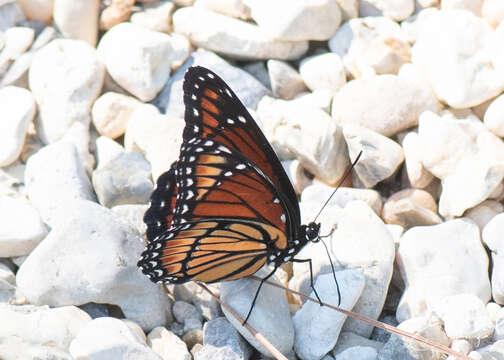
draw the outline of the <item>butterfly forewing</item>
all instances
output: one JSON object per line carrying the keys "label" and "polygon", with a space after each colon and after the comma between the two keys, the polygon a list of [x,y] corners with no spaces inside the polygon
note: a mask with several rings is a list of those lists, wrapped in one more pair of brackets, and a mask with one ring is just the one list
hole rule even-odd
{"label": "butterfly forewing", "polygon": [[175,213],[180,214],[183,221],[194,221],[199,219],[216,218],[223,218],[260,221],[276,227],[283,232],[287,232],[287,216],[284,211],[284,207],[274,187],[249,164],[246,159],[239,158],[223,145],[213,140],[193,138],[182,145],[180,159],[175,173],[179,193],[175,208]]}
{"label": "butterfly forewing", "polygon": [[291,210],[291,215],[296,223],[300,221],[299,209],[296,195],[284,170],[269,143],[253,119],[239,99],[224,81],[214,73],[202,67],[192,67],[186,74],[184,84],[184,101],[186,108],[185,113],[186,127],[184,131],[184,140],[189,140],[196,136],[200,138],[209,138],[219,142],[233,151],[239,153],[246,158],[264,173],[284,196]]}

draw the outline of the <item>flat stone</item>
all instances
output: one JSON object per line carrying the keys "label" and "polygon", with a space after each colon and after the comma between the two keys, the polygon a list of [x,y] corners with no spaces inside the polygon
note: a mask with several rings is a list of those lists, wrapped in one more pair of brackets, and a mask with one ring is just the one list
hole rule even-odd
{"label": "flat stone", "polygon": [[416,226],[421,226],[436,225],[443,222],[441,218],[437,215],[437,205],[431,195],[426,191],[415,189],[404,189],[392,195],[385,203],[383,207],[383,212],[382,217],[386,223],[400,225],[406,229]]}
{"label": "flat stone", "polygon": [[371,347],[360,346],[356,346],[347,349],[338,354],[335,359],[340,360],[349,360],[358,358],[364,360],[372,360],[376,359],[378,354],[377,350]]}
{"label": "flat stone", "polygon": [[125,152],[120,154],[105,165],[94,171],[92,178],[93,185],[100,203],[104,206],[109,208],[117,205],[134,204],[147,204],[153,189],[153,185],[150,179],[151,173],[151,167],[142,154],[136,151],[131,152]]}
{"label": "flat stone", "polygon": [[[422,153],[422,164],[428,171],[441,180],[442,184],[442,191],[439,206],[439,213],[443,216],[460,216],[466,210],[491,197],[504,177],[504,167],[502,166],[504,146],[504,142],[499,138],[484,128],[480,120],[473,115],[460,118],[449,112],[444,112],[439,116],[430,112],[425,112],[419,118],[419,138],[420,146],[424,149]],[[464,148],[464,153],[459,152],[460,148]]]}
{"label": "flat stone", "polygon": [[491,251],[493,265],[491,278],[492,284],[492,294],[495,301],[499,304],[504,304],[504,284],[501,276],[501,272],[504,267],[504,243],[501,239],[499,234],[500,234],[504,225],[504,216],[501,214],[497,214],[483,227],[482,236],[483,241]]}
{"label": "flat stone", "polygon": [[286,100],[291,99],[303,91],[307,89],[305,84],[300,74],[291,66],[287,62],[271,59],[267,61],[267,66],[273,95]]}
{"label": "flat stone", "polygon": [[86,172],[86,174],[90,174],[95,164],[95,160],[93,156],[90,152],[89,143],[90,145],[90,130],[88,124],[84,124],[80,122],[74,122],[59,141],[69,143],[74,145],[77,151],[78,156],[81,162],[82,166]]}
{"label": "flat stone", "polygon": [[33,96],[28,90],[12,86],[0,88],[0,105],[3,115],[1,120],[0,145],[0,168],[14,163],[21,153],[24,143],[27,131],[30,124],[34,118],[36,110],[36,105]]}
{"label": "flat stone", "polygon": [[[272,39],[259,26],[213,12],[202,7],[185,7],[176,11],[173,16],[174,31],[188,37],[193,45],[204,48],[235,59],[254,60],[274,58],[281,60],[294,60],[302,56],[308,49],[308,41],[293,41]],[[234,29],[230,33],[229,29]]]}
{"label": "flat stone", "polygon": [[[429,347],[419,345],[417,341],[394,334],[393,333],[388,341],[378,353],[377,360],[385,360],[393,358],[408,360],[421,359],[419,360],[439,359],[441,354],[437,351]],[[398,327],[402,330],[419,335],[432,340],[443,345],[448,346],[451,341],[444,332],[442,320],[435,316],[425,316],[423,317],[416,317],[402,322]]]}
{"label": "flat stone", "polygon": [[28,72],[36,52],[56,37],[56,32],[54,28],[47,26],[38,34],[30,49],[16,58],[0,81],[0,86],[7,86],[11,85],[29,89],[28,78]]}
{"label": "flat stone", "polygon": [[205,323],[203,335],[203,346],[211,346],[217,348],[229,348],[236,354],[236,358],[243,359],[249,359],[252,354],[252,348],[241,336],[229,321],[224,317],[220,317]]}
{"label": "flat stone", "polygon": [[90,181],[82,166],[76,147],[73,144],[65,142],[57,142],[43,148],[29,158],[26,167],[24,179],[28,196],[33,205],[37,208],[43,221],[51,226],[58,221],[67,202],[79,199],[88,200],[93,200],[95,199]]}
{"label": "flat stone", "polygon": [[[28,305],[20,306],[16,305],[0,304],[0,315],[3,321],[0,325],[0,338],[17,337],[33,344],[43,345],[50,343],[54,346],[61,349],[68,350],[71,340],[92,320],[88,314],[74,306],[66,306],[55,308],[50,308],[47,306],[38,306]],[[45,331],[39,331],[42,327]]]}
{"label": "flat stone", "polygon": [[[292,349],[294,342],[294,328],[290,316],[287,302],[285,292],[278,288],[264,284],[261,289],[256,301],[252,312],[247,322],[266,338],[282,353],[287,353]],[[227,304],[244,319],[247,315],[250,309],[251,304],[259,285],[258,281],[247,278],[243,278],[238,280],[229,282],[223,282],[221,285],[221,300]],[[223,307],[223,311],[227,319],[254,348],[266,356],[271,356],[268,350],[260,343],[242,326],[241,322],[237,320]],[[260,277],[264,277],[269,273],[265,269],[261,269],[255,275]],[[274,281],[278,281],[275,275],[268,280]],[[228,351],[234,353],[233,349]]]}
{"label": "flat stone", "polygon": [[412,187],[421,189],[427,187],[432,181],[434,177],[431,173],[426,170],[422,162],[423,148],[417,132],[408,132],[404,137],[401,144],[404,152],[406,170],[409,181]]}
{"label": "flat stone", "polygon": [[[89,124],[91,106],[100,93],[103,83],[105,69],[94,48],[80,40],[58,39],[52,41],[42,49],[36,53],[29,71],[29,84],[38,106],[39,113],[38,134],[45,143],[52,143],[61,138],[74,122],[82,122],[85,126]],[[72,71],[77,68],[82,70],[78,72]]]}
{"label": "flat stone", "polygon": [[[194,282],[188,282],[174,287],[173,293],[176,300],[182,300],[193,304],[204,319],[211,320],[222,316],[222,312],[219,304],[214,297],[209,294]],[[213,293],[219,296],[220,292],[220,283],[213,284],[207,284]]]}
{"label": "flat stone", "polygon": [[494,325],[491,320],[482,300],[473,294],[455,294],[457,295],[448,296],[435,305],[434,309],[435,313],[443,320],[445,332],[452,339],[480,340],[489,337],[494,332]]}
{"label": "flat stone", "polygon": [[484,1],[478,0],[443,0],[441,3],[441,10],[464,10],[472,12],[475,16],[482,17],[482,8]]}
{"label": "flat stone", "polygon": [[35,31],[29,27],[15,26],[7,29],[3,34],[4,44],[3,49],[0,53],[0,74],[5,74],[11,63],[25,53],[32,44],[35,36]]}
{"label": "flat stone", "polygon": [[194,2],[194,6],[201,6],[218,13],[232,17],[241,19],[246,20],[250,19],[250,9],[247,4],[247,0],[223,0],[197,0]]}
{"label": "flat stone", "polygon": [[52,19],[53,11],[54,0],[18,0],[17,2],[25,15],[29,19],[33,19],[40,20],[47,23]]}
{"label": "flat stone", "polygon": [[332,353],[335,357],[341,352],[349,348],[356,347],[370,347],[376,349],[377,351],[381,349],[384,344],[377,341],[366,338],[351,332],[341,332],[339,336],[335,347]]}
{"label": "flat stone", "polygon": [[504,18],[504,7],[501,1],[497,0],[484,0],[481,11],[482,12],[482,16],[491,26],[495,28],[501,23]]}
{"label": "flat stone", "polygon": [[504,114],[504,96],[501,95],[492,100],[492,101],[489,105],[485,113],[484,118],[484,123],[486,128],[496,135],[500,137],[504,137],[504,123],[502,119]]}
{"label": "flat stone", "polygon": [[95,169],[99,169],[107,164],[119,155],[126,151],[120,144],[113,140],[105,136],[101,136],[96,139],[95,143],[96,148],[97,168]]}
{"label": "flat stone", "polygon": [[263,86],[260,82],[251,75],[237,67],[233,66],[215,54],[211,52],[200,49],[191,54],[190,58],[176,71],[172,75],[164,88],[152,102],[156,106],[163,112],[169,113],[178,118],[184,119],[185,107],[183,104],[183,79],[186,71],[190,66],[199,65],[211,69],[223,79],[236,94],[246,108],[256,109],[258,103],[264,95],[268,94],[269,90]]}
{"label": "flat stone", "polygon": [[[485,250],[482,245],[477,225],[470,220],[464,219],[455,219],[439,225],[415,227],[405,232],[400,241],[398,251],[398,263],[406,288],[396,313],[397,320],[400,322],[413,317],[421,316],[426,313],[438,302],[448,296],[465,293],[477,295],[485,304],[489,299],[491,290],[488,275],[488,266],[489,260]],[[426,256],[430,258],[429,262],[422,261]]]}
{"label": "flat stone", "polygon": [[127,204],[123,205],[117,205],[111,208],[111,210],[129,224],[133,226],[142,236],[145,235],[147,227],[143,220],[144,215],[147,210],[150,206],[147,204]]}
{"label": "flat stone", "polygon": [[339,55],[332,53],[324,53],[305,58],[301,61],[299,69],[301,76],[305,83],[311,91],[319,89],[327,89],[334,93],[344,86],[346,82],[346,72],[341,59]]}
{"label": "flat stone", "polygon": [[23,198],[13,198],[5,196],[0,196],[0,216],[4,220],[0,237],[0,257],[11,257],[27,255],[44,239],[47,234],[47,230],[40,217],[38,212],[29,201]]}
{"label": "flat stone", "polygon": [[[363,274],[366,280],[363,292],[353,309],[355,312],[374,319],[378,318],[384,303],[392,275],[395,250],[393,238],[382,220],[362,201],[353,201],[348,204],[339,218],[337,228],[332,234],[330,247],[332,255],[336,262],[352,268],[359,269]],[[362,336],[369,337],[373,327],[352,318],[347,320],[343,327],[343,331],[351,331]]]}
{"label": "flat stone", "polygon": [[102,11],[100,15],[99,24],[100,30],[109,30],[113,27],[121,23],[126,22],[130,18],[133,8],[135,1],[133,0],[115,0],[115,1],[107,3],[108,6]]}
{"label": "flat stone", "polygon": [[75,358],[85,358],[93,360],[97,360],[106,358],[111,359],[127,357],[143,360],[161,360],[162,358],[146,345],[144,341],[123,321],[115,318],[107,317],[102,317],[91,321],[84,327],[72,341],[69,349],[71,354]]}
{"label": "flat stone", "polygon": [[200,329],[203,327],[202,322],[202,316],[194,306],[184,301],[176,301],[174,304],[172,309],[175,320],[180,323],[184,325],[184,333],[194,329]]}
{"label": "flat stone", "polygon": [[[149,101],[155,98],[156,94],[162,89],[169,77],[173,61],[181,62],[189,55],[175,51],[171,36],[163,33],[148,30],[140,26],[129,23],[120,23],[105,33],[101,39],[97,49],[101,60],[105,65],[108,72],[115,82],[142,101]],[[127,63],[123,60],[127,58]]]}
{"label": "flat stone", "polygon": [[55,25],[63,35],[63,37],[76,40],[83,40],[93,47],[95,47],[97,42],[98,28],[98,19],[100,4],[100,0],[75,0],[71,2],[64,0],[54,0],[53,16]]}
{"label": "flat stone", "polygon": [[410,16],[413,12],[415,8],[415,1],[413,0],[400,1],[390,0],[363,0],[359,2],[359,17],[378,16],[384,16],[398,22],[404,20]]}
{"label": "flat stone", "polygon": [[192,360],[192,358],[185,343],[177,336],[163,327],[155,327],[147,336],[147,343],[151,349],[163,359],[186,360]]}
{"label": "flat stone", "polygon": [[30,342],[15,336],[11,336],[7,337],[3,337],[0,346],[0,357],[3,359],[26,359],[49,360],[73,360],[72,356],[66,351],[58,348],[53,345],[39,345],[31,343]]}
{"label": "flat stone", "polygon": [[467,210],[464,214],[464,216],[473,220],[478,226],[481,231],[491,219],[495,216],[503,212],[504,212],[504,205],[497,201],[493,200],[486,200],[472,208]]}
{"label": "flat stone", "polygon": [[[504,88],[504,72],[494,58],[493,41],[498,41],[493,30],[483,19],[477,17],[469,11],[459,10],[441,10],[429,19],[420,30],[415,44],[412,49],[412,62],[420,67],[431,85],[438,98],[454,108],[465,108],[477,105],[501,93]],[[466,49],[472,49],[470,54],[469,56]]]}
{"label": "flat stone", "polygon": [[257,110],[258,116],[262,123],[266,136],[274,147],[278,147],[294,155],[299,161],[301,165],[317,177],[330,184],[336,183],[342,176],[348,165],[348,158],[341,128],[332,121],[331,117],[323,110],[314,106],[309,106],[304,102],[296,100],[287,101],[264,97],[261,101]]}
{"label": "flat stone", "polygon": [[130,117],[136,107],[142,103],[132,97],[117,93],[111,92],[107,92],[99,97],[94,103],[92,109],[92,121],[99,134],[114,139],[124,134]]}
{"label": "flat stone", "polygon": [[[356,200],[348,203],[344,209],[334,205],[327,206],[318,219],[322,225],[321,235],[330,234],[324,239],[336,271],[349,268],[360,270],[366,279],[364,291],[352,311],[377,320],[384,303],[392,275],[395,250],[394,241],[389,231],[383,222],[366,203]],[[315,280],[321,274],[332,273],[332,271],[326,250],[322,244],[309,245],[302,249],[296,257],[300,259],[312,259],[313,275]],[[288,286],[307,294],[310,289],[310,273],[308,264],[293,263],[294,275]],[[342,331],[350,331],[365,337],[370,337],[373,327],[357,320],[347,319]],[[320,204],[314,209],[306,209],[304,200],[301,204],[304,223],[311,221],[320,209]],[[345,296],[342,291],[342,302]]]}
{"label": "flat stone", "polygon": [[429,110],[435,113],[439,111],[439,104],[425,89],[424,85],[416,84],[401,77],[393,75],[381,75],[355,80],[349,82],[335,94],[332,105],[332,117],[340,124],[350,124],[363,126],[386,136],[390,136],[417,124],[419,115],[423,112]]}
{"label": "flat stone", "polygon": [[[343,324],[347,316],[343,314],[327,307],[322,307],[316,302],[307,301],[303,306],[293,317],[295,332],[295,350],[297,355],[305,360],[318,360],[334,348]],[[352,269],[335,272],[342,295],[341,304],[339,304],[338,293],[333,278],[333,274],[325,274],[318,276],[315,287],[322,301],[347,310],[351,310],[356,303],[364,288],[365,284],[365,280],[363,274],[358,270]],[[315,299],[314,291],[309,295]]]}
{"label": "flat stone", "polygon": [[[147,330],[171,321],[170,302],[162,288],[151,282],[139,272],[136,265],[144,246],[143,240],[133,228],[109,210],[95,203],[80,200],[66,203],[61,210],[64,214],[57,223],[53,225],[50,233],[39,246],[33,250],[17,272],[17,287],[30,303],[57,306],[72,304],[80,305],[91,302],[118,305],[128,319],[133,320]],[[45,266],[45,272],[39,270],[49,263],[51,267]]]}
{"label": "flat stone", "polygon": [[148,104],[144,104],[137,107],[131,116],[126,130],[124,143],[127,151],[137,150],[143,153],[150,164],[152,169],[152,178],[157,179],[161,174],[169,169],[170,165],[173,161],[178,160],[180,147],[182,140],[182,132],[186,122],[181,118],[176,118],[171,115],[161,115],[155,106]]}
{"label": "flat stone", "polygon": [[354,169],[355,174],[365,187],[370,188],[379,182],[388,178],[395,172],[404,160],[404,155],[402,149],[399,144],[388,138],[380,134],[362,126],[348,124],[343,126],[343,135],[348,146],[349,157],[354,160],[362,150],[362,154]]}
{"label": "flat stone", "polygon": [[149,30],[166,33],[170,33],[172,30],[172,15],[176,5],[171,1],[157,1],[150,4],[148,3],[143,5],[142,9],[132,14],[130,19],[131,23],[141,26]]}
{"label": "flat stone", "polygon": [[[428,26],[428,22],[433,17],[437,16],[439,4],[439,0],[415,0],[418,7],[418,11],[414,14],[401,23],[401,27],[404,37],[411,43],[416,42],[418,36],[421,30],[424,26]],[[420,8],[421,5],[419,3],[422,1],[426,2],[430,1],[435,3],[434,6],[436,7],[431,7],[432,5],[428,4],[424,8]]]}
{"label": "flat stone", "polygon": [[[297,41],[308,40],[319,40],[321,41],[329,39],[339,27],[341,20],[341,10],[335,0],[321,0],[314,2],[294,2],[286,0],[280,0],[273,2],[263,0],[261,1],[247,1],[246,3],[250,8],[251,16],[254,20],[264,32],[276,39]],[[277,16],[281,12],[281,17]]]}
{"label": "flat stone", "polygon": [[330,50],[341,57],[348,72],[352,74],[354,78],[359,78],[369,76],[376,74],[396,74],[402,65],[410,61],[410,46],[403,34],[399,25],[394,21],[385,17],[375,16],[351,19],[343,24],[331,38],[328,43]]}
{"label": "flat stone", "polygon": [[359,17],[358,16],[358,0],[336,0],[339,6],[342,13],[342,23],[350,19]]}
{"label": "flat stone", "polygon": [[[376,190],[370,189],[339,187],[327,205],[331,206],[335,205],[344,208],[349,203],[355,200],[360,200],[364,202],[379,216],[381,216],[383,203],[380,194]],[[312,202],[317,204],[321,207],[334,191],[335,188],[321,183],[314,183],[314,184],[305,188],[301,195],[301,202]]]}

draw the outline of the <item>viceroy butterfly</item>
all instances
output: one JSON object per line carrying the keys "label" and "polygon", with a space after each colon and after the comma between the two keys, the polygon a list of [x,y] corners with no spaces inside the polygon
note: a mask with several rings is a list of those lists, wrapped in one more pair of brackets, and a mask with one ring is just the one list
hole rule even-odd
{"label": "viceroy butterfly", "polygon": [[159,177],[156,188],[151,197],[151,204],[144,217],[147,228],[148,244],[138,263],[142,272],[154,282],[165,282],[178,284],[193,280],[209,283],[242,278],[254,273],[267,263],[272,264],[273,270],[260,284],[245,322],[249,317],[263,282],[271,276],[279,266],[288,261],[309,262],[311,271],[311,260],[294,259],[295,255],[309,242],[319,242],[320,224],[313,222],[301,226],[300,210],[296,194],[276,154],[258,126],[233,91],[215,73],[199,65],[187,69],[183,83],[186,125],[184,131],[179,160],[173,163],[170,169]]}

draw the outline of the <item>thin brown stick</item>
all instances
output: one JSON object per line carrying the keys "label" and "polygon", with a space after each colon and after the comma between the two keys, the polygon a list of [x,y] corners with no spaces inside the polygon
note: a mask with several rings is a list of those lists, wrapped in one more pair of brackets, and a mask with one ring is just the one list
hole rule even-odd
{"label": "thin brown stick", "polygon": [[[285,356],[268,341],[263,335],[258,332],[250,325],[247,323],[243,325],[251,334],[254,338],[258,341],[278,360],[289,360]],[[217,300],[222,307],[224,308],[234,317],[241,323],[243,324],[244,320],[241,316],[225,303],[220,300],[207,286],[199,282],[195,282]]]}
{"label": "thin brown stick", "polygon": [[[346,315],[382,329],[388,332],[412,339],[422,343],[440,352],[451,355],[463,360],[474,360],[469,357],[461,353],[457,352],[446,346],[433,341],[416,334],[410,333],[387,324],[381,322],[344,309],[322,302],[323,305],[340,312]],[[277,283],[267,280],[266,279],[265,283],[282,289],[298,295],[305,299],[319,304],[318,300],[297,291],[285,287]],[[262,281],[262,278],[252,275],[250,277],[251,278],[258,281]]]}

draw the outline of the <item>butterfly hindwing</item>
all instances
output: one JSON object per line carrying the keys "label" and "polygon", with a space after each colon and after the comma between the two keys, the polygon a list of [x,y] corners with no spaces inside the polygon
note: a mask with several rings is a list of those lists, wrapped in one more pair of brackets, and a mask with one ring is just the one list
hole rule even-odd
{"label": "butterfly hindwing", "polygon": [[272,236],[276,236],[280,233],[276,228],[251,221],[230,221],[218,219],[209,219],[207,220],[184,223],[170,229],[148,244],[146,252],[139,265],[152,281],[168,281],[172,283],[182,283],[192,279],[209,283],[218,281],[237,279],[254,273],[266,263],[268,253],[267,244],[273,241]]}
{"label": "butterfly hindwing", "polygon": [[149,242],[153,240],[159,235],[170,228],[172,224],[173,217],[176,216],[173,212],[173,208],[175,207],[176,198],[178,190],[176,185],[175,170],[177,167],[177,162],[174,162],[169,170],[160,176],[157,181],[156,188],[152,193],[150,205],[144,216],[144,221],[147,226],[146,235],[147,239]]}

